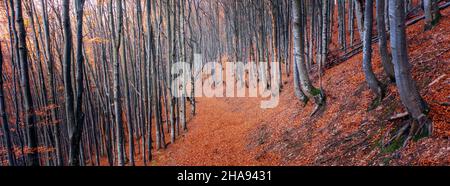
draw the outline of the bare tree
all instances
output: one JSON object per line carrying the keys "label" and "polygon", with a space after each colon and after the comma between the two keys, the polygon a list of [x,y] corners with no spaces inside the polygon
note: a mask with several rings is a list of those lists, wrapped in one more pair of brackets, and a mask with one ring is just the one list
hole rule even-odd
{"label": "bare tree", "polygon": [[[48,105],[55,105],[56,103],[55,77],[54,72],[54,60],[53,55],[51,49],[51,40],[49,23],[48,16],[48,8],[47,10],[48,0],[41,0],[42,9],[42,13],[44,33],[44,47],[46,55],[47,73],[47,83],[49,87],[49,94]],[[58,122],[57,110],[56,108],[51,110],[51,119],[53,126],[53,137],[55,141],[56,155],[57,161],[57,165],[63,165],[64,161],[61,150],[60,133],[60,128],[57,122]]]}
{"label": "bare tree", "polygon": [[11,166],[15,166],[15,161],[13,151],[13,145],[11,141],[10,128],[9,130],[8,117],[6,111],[6,107],[5,100],[3,82],[3,55],[1,41],[0,44],[0,115],[2,119],[3,137],[6,144],[6,151],[8,159],[8,165]]}
{"label": "bare tree", "polygon": [[36,121],[35,110],[31,92],[28,62],[28,51],[26,43],[26,32],[24,23],[23,19],[22,8],[22,0],[14,0],[15,7],[16,19],[16,23],[18,35],[18,42],[19,56],[21,72],[21,85],[23,97],[23,104],[25,115],[25,119],[27,134],[28,148],[30,149],[30,153],[28,153],[29,165],[35,166],[39,166],[40,162],[39,163],[38,144],[38,138],[36,130]]}
{"label": "bare tree", "polygon": [[124,143],[123,134],[122,111],[121,99],[120,86],[120,48],[125,46],[121,46],[121,42],[123,35],[123,17],[122,0],[117,0],[115,1],[117,17],[117,27],[115,27],[114,20],[115,18],[113,12],[113,0],[110,0],[110,23],[111,29],[113,29],[112,33],[113,49],[113,80],[114,104],[114,108],[116,128],[116,141],[117,147],[116,147],[118,158],[118,165],[122,167],[125,163]]}
{"label": "bare tree", "polygon": [[298,70],[298,79],[299,77],[302,92],[310,99],[312,98],[315,100],[316,108],[313,112],[312,115],[317,111],[319,107],[325,103],[323,92],[322,90],[315,88],[312,84],[306,69],[305,63],[304,50],[304,45],[305,39],[303,29],[304,25],[301,13],[301,4],[300,0],[292,0],[293,8],[292,13],[293,28],[294,56],[294,63],[296,63],[294,70]]}
{"label": "bare tree", "polygon": [[387,36],[386,32],[385,15],[385,0],[376,0],[376,12],[377,28],[379,40],[379,48],[381,60],[384,70],[384,71],[390,80],[393,81],[395,80],[394,68],[393,67],[392,60],[391,62],[392,57],[387,48]]}
{"label": "bare tree", "polygon": [[372,36],[373,14],[373,1],[371,0],[366,0],[365,7],[364,21],[363,44],[363,69],[365,76],[367,84],[368,82],[369,87],[376,95],[378,99],[382,99],[384,93],[380,83],[373,72],[371,60],[372,56]]}
{"label": "bare tree", "polygon": [[414,79],[411,74],[411,67],[408,58],[406,35],[406,29],[405,20],[406,18],[404,10],[404,1],[389,1],[389,6],[390,24],[391,28],[390,32],[391,40],[391,44],[396,82],[397,86],[402,103],[415,121],[412,123],[406,126],[407,130],[402,130],[399,132],[405,132],[409,131],[406,142],[413,137],[424,132],[431,136],[432,128],[432,123],[426,115],[429,109],[426,103],[421,96]]}
{"label": "bare tree", "polygon": [[423,0],[425,16],[425,30],[431,30],[438,22],[441,16],[439,7],[438,2],[439,4],[439,0]]}

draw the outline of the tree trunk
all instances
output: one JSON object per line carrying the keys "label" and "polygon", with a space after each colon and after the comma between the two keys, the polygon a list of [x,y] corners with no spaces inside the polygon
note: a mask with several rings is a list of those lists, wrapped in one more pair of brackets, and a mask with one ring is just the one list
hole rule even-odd
{"label": "tree trunk", "polygon": [[[51,43],[49,23],[48,16],[47,4],[47,0],[41,0],[42,9],[42,13],[45,43],[45,51],[47,58],[46,62],[47,66],[47,83],[49,87],[49,94],[48,105],[56,105],[56,94],[54,76],[55,78],[54,71],[54,59],[51,50]],[[53,135],[55,142],[56,155],[57,161],[57,165],[60,166],[64,165],[64,161],[61,152],[60,136],[59,131],[60,133],[60,128],[58,123],[57,110],[56,108],[51,110],[51,118],[53,129]]]}
{"label": "tree trunk", "polygon": [[363,3],[361,1],[363,0],[354,0],[355,6],[355,13],[357,22],[357,26],[361,40],[363,40],[363,33],[364,29],[363,25],[364,19],[363,15],[364,17],[363,11],[364,13]]}
{"label": "tree trunk", "polygon": [[421,96],[414,79],[411,74],[411,65],[408,59],[405,19],[406,17],[404,11],[404,1],[389,1],[389,6],[390,24],[391,28],[390,32],[391,36],[391,44],[393,59],[396,82],[401,100],[403,104],[412,117],[419,123],[419,125],[411,128],[412,133],[416,133],[422,129],[427,130],[428,134],[431,135],[432,129],[432,123],[426,115],[429,109],[426,103]]}
{"label": "tree trunk", "polygon": [[424,5],[425,19],[425,30],[431,30],[438,22],[441,16],[439,8],[439,1],[437,0],[423,0]]}
{"label": "tree trunk", "polygon": [[[321,66],[325,66],[328,50],[328,29],[329,25],[328,16],[328,5],[329,5],[328,1],[324,1],[323,3],[322,1],[322,36],[321,49],[320,64]],[[322,71],[318,73],[323,73]]]}
{"label": "tree trunk", "polygon": [[379,43],[379,48],[381,60],[384,70],[384,71],[388,77],[391,81],[395,81],[395,77],[393,65],[391,60],[392,58],[391,54],[388,52],[387,45],[387,38],[385,20],[385,14],[384,10],[385,6],[385,0],[376,0],[376,8],[377,12],[376,16],[377,22],[377,28],[379,40],[378,45]]}
{"label": "tree trunk", "polygon": [[355,13],[354,13],[355,11],[354,10],[355,4],[353,0],[350,0],[349,3],[349,14],[348,19],[349,17],[348,25],[348,29],[350,33],[349,32],[350,38],[350,47],[354,46],[353,45],[354,37],[354,17]]}
{"label": "tree trunk", "polygon": [[25,115],[25,124],[27,130],[27,134],[28,148],[31,150],[28,154],[29,165],[35,166],[39,166],[40,162],[39,163],[38,144],[38,138],[36,130],[36,121],[35,110],[32,98],[31,90],[30,85],[28,61],[28,52],[26,42],[26,32],[23,19],[22,8],[22,0],[15,0],[16,23],[18,34],[18,44],[21,73],[21,85],[23,96],[23,104]]}
{"label": "tree trunk", "polygon": [[380,100],[383,96],[383,92],[380,83],[376,77],[376,76],[373,71],[371,62],[372,54],[372,39],[373,11],[373,0],[366,0],[365,9],[365,13],[363,40],[363,69],[365,76],[367,82],[370,88],[377,96]]}
{"label": "tree trunk", "polygon": [[[82,112],[83,88],[83,83],[84,79],[83,68],[84,59],[83,52],[83,20],[84,4],[85,0],[76,0],[75,3],[76,16],[77,20],[76,43],[77,47],[76,54],[76,86],[75,113],[75,121],[73,126],[67,126],[72,128],[69,135],[71,154],[71,160],[77,159],[75,158],[79,156],[80,150],[80,145],[82,137],[84,124],[84,113]],[[71,161],[71,165],[79,165],[84,164],[84,162]]]}
{"label": "tree trunk", "polygon": [[300,81],[301,88],[303,92],[307,97],[311,99],[315,99],[315,103],[319,106],[323,104],[323,98],[321,90],[314,87],[311,82],[305,65],[304,48],[305,37],[304,36],[303,27],[304,25],[302,17],[300,10],[301,10],[301,4],[300,0],[293,0],[293,9],[292,14],[293,12],[292,18],[293,23],[294,55],[294,61],[296,68],[298,71],[298,77]]}
{"label": "tree trunk", "polygon": [[0,114],[2,119],[3,131],[3,137],[6,144],[6,152],[8,159],[8,165],[11,166],[15,166],[15,163],[13,151],[13,145],[11,139],[9,126],[8,121],[8,117],[6,111],[5,97],[4,93],[3,80],[3,55],[1,41],[0,43]]}
{"label": "tree trunk", "polygon": [[124,147],[122,115],[121,99],[120,86],[120,48],[125,46],[121,46],[121,42],[123,35],[123,19],[122,0],[115,0],[116,6],[117,19],[118,23],[116,29],[114,26],[114,18],[112,8],[112,0],[111,1],[110,8],[111,28],[113,29],[112,33],[115,33],[111,36],[113,37],[112,41],[114,42],[113,51],[114,62],[113,69],[114,83],[113,81],[114,103],[114,108],[116,128],[116,138],[118,162],[118,166],[124,166],[125,162],[124,151]]}

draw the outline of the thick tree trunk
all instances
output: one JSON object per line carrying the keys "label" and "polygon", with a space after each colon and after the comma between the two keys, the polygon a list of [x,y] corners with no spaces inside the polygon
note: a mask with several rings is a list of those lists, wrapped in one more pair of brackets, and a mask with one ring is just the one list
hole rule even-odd
{"label": "thick tree trunk", "polygon": [[294,70],[298,70],[298,78],[300,81],[301,89],[306,96],[311,99],[315,99],[316,105],[322,105],[324,100],[322,94],[321,90],[315,88],[312,84],[305,66],[304,49],[304,41],[305,43],[304,36],[303,27],[304,25],[302,17],[300,10],[301,10],[301,4],[300,0],[293,0],[293,9],[292,13],[293,13],[292,17],[293,27],[294,56],[294,63],[296,63]]}
{"label": "thick tree trunk", "polygon": [[[272,24],[272,50],[273,56],[272,60],[273,62],[277,62],[278,66],[272,68],[278,68],[278,74],[275,74],[279,84],[279,85],[281,89],[283,85],[282,83],[282,79],[281,62],[277,59],[279,59],[279,47],[278,28],[278,10],[279,2],[276,0],[271,0],[271,4],[272,12],[271,16]],[[275,69],[272,71],[275,72]]]}
{"label": "thick tree trunk", "polygon": [[[71,153],[70,155],[72,160],[76,159],[79,155],[81,139],[82,138],[84,122],[84,113],[82,112],[83,88],[84,90],[83,83],[84,79],[83,68],[84,59],[83,52],[83,20],[84,4],[84,0],[76,0],[75,5],[77,21],[76,42],[77,47],[76,56],[76,86],[75,113],[75,121],[73,126],[67,126],[72,128],[71,131],[72,131],[69,135]],[[72,161],[70,165],[80,165],[85,163],[81,162]]]}
{"label": "thick tree trunk", "polygon": [[395,74],[396,82],[401,100],[409,113],[414,119],[418,121],[419,126],[412,125],[410,134],[415,134],[422,129],[427,130],[428,134],[431,134],[432,129],[431,122],[426,115],[428,111],[428,106],[421,96],[414,79],[411,74],[411,65],[408,59],[405,19],[406,17],[404,11],[404,1],[389,1],[389,9],[391,32],[390,30],[391,38],[391,44]]}

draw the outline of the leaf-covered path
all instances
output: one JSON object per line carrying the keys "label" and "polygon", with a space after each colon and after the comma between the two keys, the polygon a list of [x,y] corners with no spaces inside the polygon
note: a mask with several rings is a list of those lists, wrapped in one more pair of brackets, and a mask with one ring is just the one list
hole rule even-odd
{"label": "leaf-covered path", "polygon": [[263,112],[261,109],[257,108],[259,104],[256,99],[236,98],[202,98],[198,100],[198,114],[189,123],[189,130],[177,143],[168,146],[168,149],[157,156],[156,164],[160,165],[255,165],[259,163],[253,160],[251,154],[246,148],[247,143],[246,136],[247,132],[259,121]]}

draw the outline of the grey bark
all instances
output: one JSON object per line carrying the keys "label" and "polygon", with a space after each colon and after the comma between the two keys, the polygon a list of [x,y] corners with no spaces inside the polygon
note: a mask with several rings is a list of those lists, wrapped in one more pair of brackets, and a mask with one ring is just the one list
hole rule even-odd
{"label": "grey bark", "polygon": [[13,145],[11,139],[10,131],[9,127],[8,118],[6,111],[5,97],[4,93],[3,80],[3,55],[1,41],[0,44],[0,114],[2,121],[3,136],[6,148],[7,157],[8,159],[8,165],[11,166],[15,166],[15,161],[13,151]]}
{"label": "grey bark", "polygon": [[372,66],[371,57],[372,59],[372,49],[371,40],[372,36],[373,14],[373,0],[366,0],[364,17],[365,17],[364,21],[363,46],[363,70],[365,75],[366,81],[368,84],[371,90],[376,94],[378,98],[382,98],[383,96],[383,91],[381,87],[381,85],[373,71]]}
{"label": "grey bark", "polygon": [[[125,92],[126,118],[128,130],[129,155],[130,165],[133,166],[135,165],[134,156],[134,145],[133,124],[133,120],[131,117],[131,92],[129,84],[128,63],[126,56],[127,56],[126,50],[127,42],[128,38],[127,38],[123,36],[120,42],[122,42],[121,46],[122,56],[121,60],[124,67],[123,73],[124,75]],[[125,11],[126,9],[126,1],[123,1],[123,7]],[[119,17],[119,19],[123,19],[127,20],[123,17]],[[125,28],[128,26],[127,24]]]}
{"label": "grey bark", "polygon": [[357,26],[361,40],[363,40],[364,24],[363,26],[364,19],[363,15],[364,16],[363,12],[364,10],[362,0],[354,0],[355,6],[355,13],[357,22]]}
{"label": "grey bark", "polygon": [[[325,65],[328,51],[328,41],[329,37],[328,32],[329,23],[330,23],[328,20],[328,5],[329,5],[328,1],[324,1],[323,3],[322,1],[322,35],[321,48],[320,53],[321,51],[320,60],[320,65],[323,66]],[[322,73],[321,71],[320,73]]]}
{"label": "grey bark", "polygon": [[293,0],[292,4],[293,4],[292,16],[293,22],[293,36],[294,42],[293,40],[294,48],[294,63],[296,63],[296,70],[298,70],[298,78],[300,81],[301,89],[305,95],[309,98],[314,98],[318,106],[322,104],[321,99],[316,99],[316,97],[321,97],[319,90],[313,86],[309,77],[308,73],[306,69],[304,53],[304,41],[305,43],[304,36],[303,27],[304,25],[302,17],[300,10],[301,10],[301,5],[300,0]]}
{"label": "grey bark", "polygon": [[438,5],[439,1],[437,0],[423,0],[424,5],[425,19],[425,30],[431,30],[438,22],[441,16],[439,7]]}
{"label": "grey bark", "polygon": [[[48,19],[47,0],[41,0],[42,9],[42,13],[45,43],[44,42],[44,47],[46,55],[47,73],[47,81],[49,88],[49,94],[48,105],[56,105],[56,97],[54,67],[54,60],[53,55],[51,51],[51,43],[49,23]],[[62,166],[64,163],[63,157],[61,153],[60,134],[59,135],[60,128],[58,122],[57,112],[56,108],[51,110],[51,117],[53,129],[53,135],[55,142],[56,155],[57,161],[57,165]]]}
{"label": "grey bark", "polygon": [[409,63],[406,37],[405,14],[403,10],[404,6],[404,1],[389,1],[389,8],[390,24],[391,28],[390,32],[391,36],[391,44],[395,74],[396,82],[400,97],[403,104],[412,117],[419,122],[420,126],[416,127],[417,129],[423,128],[428,130],[428,134],[431,134],[431,122],[426,115],[429,109],[426,103],[421,96],[417,87],[416,83],[411,74],[411,64]]}
{"label": "grey bark", "polygon": [[25,121],[27,132],[27,137],[28,147],[31,151],[28,155],[29,165],[34,166],[39,166],[40,162],[39,163],[38,144],[38,140],[36,124],[35,108],[33,103],[30,85],[29,69],[28,64],[28,52],[26,42],[26,32],[23,19],[22,8],[22,0],[14,0],[15,7],[17,32],[18,32],[18,44],[21,75],[21,85],[23,97],[23,104],[25,115]]}
{"label": "grey bark", "polygon": [[124,166],[125,162],[124,144],[123,133],[122,108],[121,104],[120,81],[120,48],[125,46],[121,46],[121,42],[123,35],[123,19],[122,0],[115,0],[116,7],[117,19],[118,22],[117,27],[114,27],[114,18],[112,8],[112,0],[111,0],[110,15],[111,29],[113,29],[112,34],[113,39],[111,40],[114,42],[113,51],[114,64],[113,65],[113,78],[114,106],[116,129],[117,158],[119,166]]}
{"label": "grey bark", "polygon": [[83,20],[84,4],[85,0],[75,0],[75,6],[77,23],[76,28],[76,65],[76,90],[75,109],[74,107],[75,115],[75,121],[73,126],[69,126],[71,133],[69,133],[70,147],[70,154],[71,160],[70,164],[75,166],[84,164],[83,159],[77,161],[76,159],[80,156],[80,148],[83,131],[84,123],[84,114],[82,111],[83,93],[84,89],[83,84],[84,79],[83,68],[84,59],[83,52]]}
{"label": "grey bark", "polygon": [[385,14],[384,10],[385,6],[385,0],[376,0],[376,11],[377,28],[379,40],[378,45],[379,43],[379,48],[381,60],[384,70],[384,71],[388,77],[391,81],[395,81],[395,77],[393,65],[391,61],[392,57],[388,50],[387,42],[387,38],[385,20]]}

